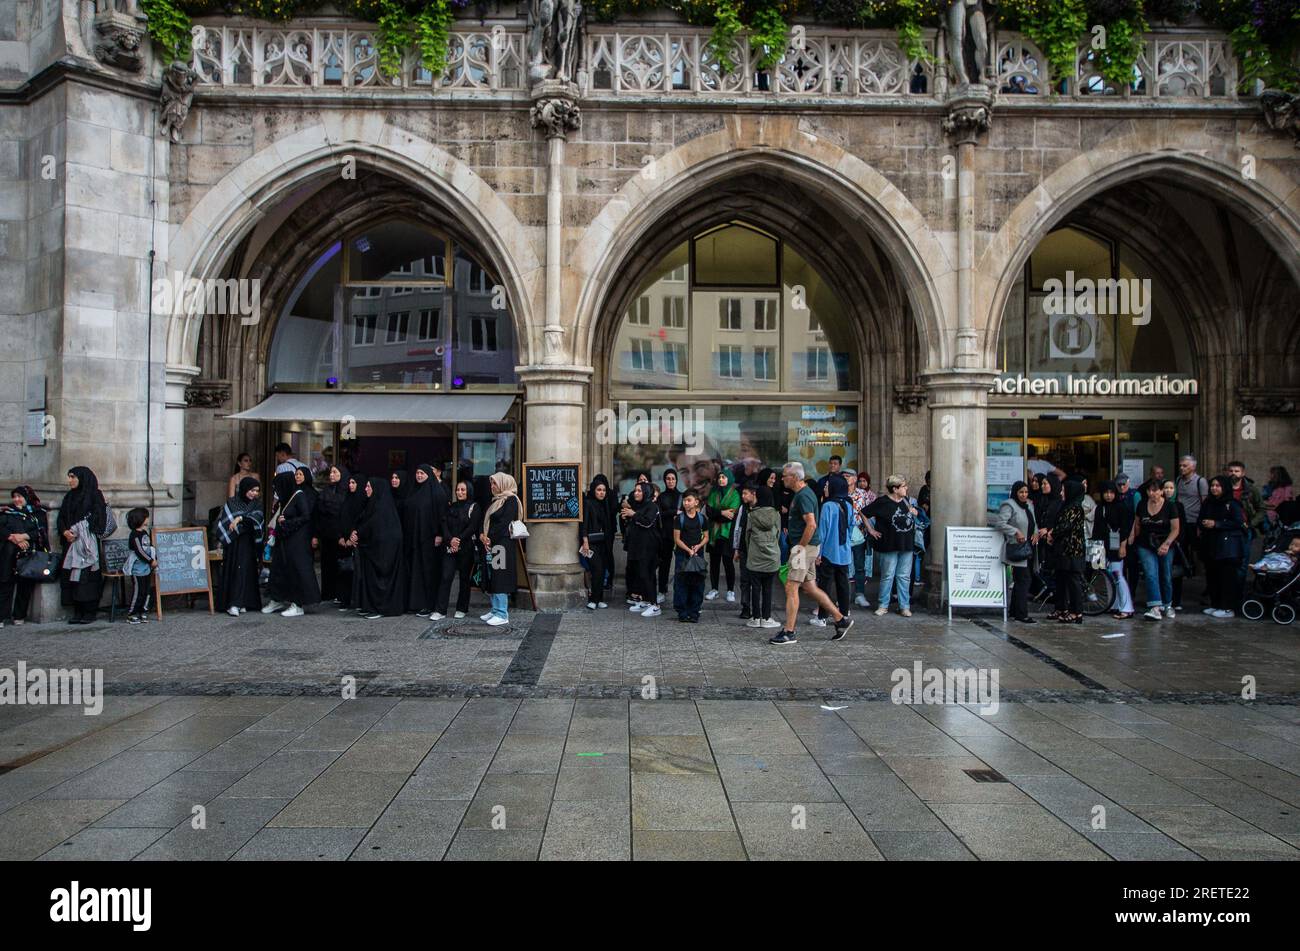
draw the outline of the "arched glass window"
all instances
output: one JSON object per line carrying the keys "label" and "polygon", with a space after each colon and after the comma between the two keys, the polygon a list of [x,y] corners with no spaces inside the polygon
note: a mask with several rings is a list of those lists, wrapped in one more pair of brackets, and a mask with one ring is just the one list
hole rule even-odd
{"label": "arched glass window", "polygon": [[999,342],[999,357],[1003,373],[1063,378],[1067,375],[1136,376],[1190,374],[1191,357],[1183,322],[1177,314],[1173,290],[1129,245],[1074,227],[1057,228],[1039,243],[1007,300]]}
{"label": "arched glass window", "polygon": [[672,249],[650,269],[619,323],[610,358],[610,396],[623,426],[606,434],[614,447],[613,473],[625,492],[637,471],[650,471],[657,481],[669,465],[682,471],[684,484],[702,486],[723,467],[746,472],[801,460],[812,478],[826,473],[831,455],[841,455],[849,469],[857,465],[859,380],[857,348],[845,307],[823,277],[785,241],[743,222],[730,221],[708,229]]}
{"label": "arched glass window", "polygon": [[505,295],[493,273],[446,237],[415,223],[391,220],[368,227],[328,246],[295,286],[276,326],[268,362],[268,386],[291,385],[354,387],[403,385],[448,390],[465,385],[515,385],[516,337]]}

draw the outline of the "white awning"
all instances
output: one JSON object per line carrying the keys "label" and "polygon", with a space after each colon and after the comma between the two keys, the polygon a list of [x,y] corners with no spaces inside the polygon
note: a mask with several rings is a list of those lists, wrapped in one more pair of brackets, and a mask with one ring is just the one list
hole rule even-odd
{"label": "white awning", "polygon": [[348,392],[276,393],[250,409],[223,418],[256,421],[319,421],[338,422],[347,417],[358,423],[420,422],[425,423],[452,423],[499,422],[504,419],[515,398],[512,394],[455,394]]}

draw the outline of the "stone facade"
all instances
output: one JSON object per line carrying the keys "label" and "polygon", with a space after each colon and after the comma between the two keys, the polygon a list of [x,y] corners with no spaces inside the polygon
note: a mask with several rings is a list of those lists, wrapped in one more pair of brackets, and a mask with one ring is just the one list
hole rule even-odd
{"label": "stone facade", "polygon": [[[657,92],[634,95],[575,88],[581,122],[539,127],[523,80],[473,88],[244,82],[196,53],[194,102],[174,142],[159,129],[156,110],[164,65],[150,52],[141,75],[98,62],[85,46],[90,24],[65,16],[61,50],[42,17],[60,4],[19,2],[19,24],[0,42],[0,325],[11,344],[0,357],[0,474],[53,487],[69,464],[90,464],[122,498],[153,497],[160,523],[174,521],[219,502],[235,453],[260,446],[259,427],[222,418],[264,397],[267,353],[276,317],[303,266],[313,231],[395,207],[444,222],[498,270],[518,334],[527,459],[581,457],[592,472],[609,463],[592,435],[592,411],[609,403],[608,369],[613,332],[646,267],[696,227],[739,214],[798,243],[849,304],[862,363],[861,462],[876,476],[933,470],[938,524],[983,524],[984,427],[1004,305],[1030,251],[1056,226],[1084,212],[1104,218],[1108,194],[1121,206],[1152,181],[1198,197],[1181,212],[1237,241],[1236,253],[1198,264],[1196,248],[1177,251],[1178,265],[1214,278],[1192,323],[1201,393],[1191,446],[1207,459],[1242,457],[1254,471],[1295,456],[1298,417],[1273,412],[1297,391],[1295,299],[1300,270],[1300,156],[1289,137],[1269,130],[1256,100],[1228,95],[1160,99],[998,96],[979,124],[951,123],[939,75],[926,95],[792,96]],[[154,276],[263,278],[262,324],[180,315],[155,316],[152,360],[146,345],[151,251]],[[577,587],[571,528],[540,527],[529,547],[542,589],[561,601]],[[27,381],[44,373],[59,436],[42,447],[22,446]],[[1249,406],[1259,415],[1256,439],[1243,439],[1239,421]],[[55,156],[56,178],[40,176],[45,155]],[[506,35],[520,38],[521,22],[509,19]],[[1152,241],[1182,242],[1166,229]]]}

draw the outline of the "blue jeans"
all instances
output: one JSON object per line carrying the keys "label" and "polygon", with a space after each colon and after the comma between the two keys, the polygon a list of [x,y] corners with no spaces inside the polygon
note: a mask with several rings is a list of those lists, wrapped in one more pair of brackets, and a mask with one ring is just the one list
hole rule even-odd
{"label": "blue jeans", "polygon": [[490,593],[491,613],[494,615],[502,618],[508,620],[508,595],[503,593],[500,594]]}
{"label": "blue jeans", "polygon": [[1169,606],[1172,602],[1172,578],[1171,574],[1173,555],[1171,550],[1161,557],[1156,551],[1140,544],[1137,549],[1145,580],[1148,608]]}
{"label": "blue jeans", "polygon": [[853,594],[865,596],[865,586],[872,573],[872,557],[873,553],[865,542],[861,545],[852,547],[853,559],[852,565],[853,573]]}
{"label": "blue jeans", "polygon": [[913,552],[909,550],[892,552],[878,551],[874,554],[879,563],[881,578],[878,599],[880,607],[888,607],[891,597],[891,585],[893,585],[898,598],[900,610],[910,610],[910,575],[912,564]]}
{"label": "blue jeans", "polygon": [[706,574],[687,574],[681,570],[687,556],[679,550],[675,553],[676,563],[673,584],[673,606],[679,618],[686,617],[699,617],[703,599]]}

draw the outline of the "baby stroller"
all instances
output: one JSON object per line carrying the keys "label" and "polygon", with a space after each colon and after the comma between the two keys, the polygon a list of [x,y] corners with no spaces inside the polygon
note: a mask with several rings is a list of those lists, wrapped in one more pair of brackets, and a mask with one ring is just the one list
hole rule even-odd
{"label": "baby stroller", "polygon": [[1276,542],[1266,548],[1263,557],[1252,565],[1253,576],[1251,596],[1242,602],[1241,613],[1248,619],[1259,620],[1269,611],[1275,623],[1285,625],[1293,623],[1297,617],[1296,603],[1300,590],[1300,560],[1286,554],[1292,540],[1300,536],[1300,525],[1292,525],[1280,533]]}

